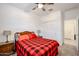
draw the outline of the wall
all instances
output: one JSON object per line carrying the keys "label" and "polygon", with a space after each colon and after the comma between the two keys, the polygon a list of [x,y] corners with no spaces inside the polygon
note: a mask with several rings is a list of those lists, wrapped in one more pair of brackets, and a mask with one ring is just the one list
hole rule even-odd
{"label": "wall", "polygon": [[9,37],[9,40],[13,40],[14,38],[14,33],[18,31],[34,31],[34,33],[37,29],[37,26],[38,22],[37,24],[38,20],[37,22],[38,17],[36,15],[28,14],[23,11],[20,10],[20,9],[7,5],[2,4],[2,6],[0,3],[0,42],[4,42],[6,40],[5,37],[4,35],[3,37],[3,31],[6,30],[11,30],[12,34],[11,32],[11,37]]}
{"label": "wall", "polygon": [[41,20],[41,25],[39,27],[42,33],[40,34],[44,37],[52,39],[51,38],[58,40],[58,41],[61,45],[64,39],[64,20],[75,19],[76,21],[76,17],[79,17],[79,8],[74,8],[66,11],[60,12],[61,11],[55,12],[50,12],[52,13],[46,16],[39,20]]}
{"label": "wall", "polygon": [[[28,30],[31,31],[35,31],[35,33],[37,29],[41,29],[42,32],[44,32],[40,34],[44,36],[44,37],[56,39],[61,43],[62,40],[63,42],[63,35],[60,34],[63,34],[63,28],[62,30],[63,25],[60,24],[64,24],[60,22],[63,22],[62,17],[63,17],[62,13],[58,11],[59,12],[50,12],[52,13],[42,18],[37,15],[29,14],[17,8],[11,6],[5,5],[1,5],[0,3],[0,42],[5,41],[5,39],[2,34],[3,32],[3,30],[11,30],[12,31],[12,35],[15,33],[13,32],[20,31]],[[79,15],[79,8],[75,9],[74,9],[67,11],[65,11],[64,14],[65,20],[73,18],[77,18],[75,17]],[[10,39],[13,39],[13,35],[12,38]],[[53,27],[52,28],[52,29],[49,28]],[[59,29],[61,30],[58,30]],[[52,33],[54,34],[51,34]]]}
{"label": "wall", "polygon": [[79,17],[79,8],[74,8],[66,11],[64,11],[64,14],[65,20],[74,19],[77,17]]}
{"label": "wall", "polygon": [[41,21],[40,31],[41,29],[41,34],[43,37],[57,40],[60,44],[61,46],[64,39],[63,38],[63,21],[62,12],[58,11],[54,12],[50,12],[52,13],[46,16],[41,19],[42,23]]}

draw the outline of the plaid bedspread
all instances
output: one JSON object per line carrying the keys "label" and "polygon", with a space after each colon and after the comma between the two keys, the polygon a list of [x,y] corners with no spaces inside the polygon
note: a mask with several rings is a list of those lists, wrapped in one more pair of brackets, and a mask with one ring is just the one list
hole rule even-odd
{"label": "plaid bedspread", "polygon": [[58,55],[58,49],[59,43],[58,45],[57,41],[53,40],[48,39],[50,40],[43,38],[34,38],[36,39],[28,40],[25,39],[21,41],[16,41],[16,51],[18,56],[54,56]]}

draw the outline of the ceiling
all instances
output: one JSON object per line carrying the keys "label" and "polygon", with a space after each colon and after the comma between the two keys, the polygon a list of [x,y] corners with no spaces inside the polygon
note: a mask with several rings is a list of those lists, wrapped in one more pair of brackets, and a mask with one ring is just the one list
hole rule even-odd
{"label": "ceiling", "polygon": [[[42,16],[47,14],[51,12],[47,11],[45,11],[45,12],[40,9],[32,10],[32,8],[33,8],[37,5],[33,3],[6,3],[9,5],[13,6],[22,10],[26,12],[31,13],[31,12],[35,14],[40,16],[41,15]],[[67,11],[71,9],[79,7],[79,3],[54,3],[54,5],[46,6],[45,7],[46,9],[53,8],[53,11],[62,10],[63,11]]]}

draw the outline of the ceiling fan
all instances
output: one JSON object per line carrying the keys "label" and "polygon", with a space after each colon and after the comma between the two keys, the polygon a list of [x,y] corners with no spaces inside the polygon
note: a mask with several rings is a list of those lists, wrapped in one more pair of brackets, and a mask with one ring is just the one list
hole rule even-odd
{"label": "ceiling fan", "polygon": [[[45,9],[44,6],[49,5],[54,5],[54,3],[34,3],[37,5],[31,10],[36,10],[38,8],[43,9],[41,10],[46,11],[46,7]],[[48,10],[48,11],[52,11],[54,9],[51,8],[49,9]]]}

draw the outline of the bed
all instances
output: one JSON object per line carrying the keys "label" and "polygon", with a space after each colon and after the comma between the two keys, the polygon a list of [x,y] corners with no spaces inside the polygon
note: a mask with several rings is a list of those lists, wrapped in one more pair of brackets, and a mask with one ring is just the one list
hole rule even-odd
{"label": "bed", "polygon": [[50,39],[42,38],[37,36],[35,33],[26,31],[24,32],[19,32],[15,33],[15,46],[17,54],[17,56],[57,56],[58,54],[58,47],[59,45],[57,41]]}

